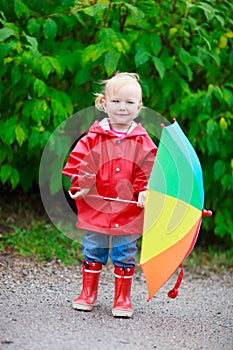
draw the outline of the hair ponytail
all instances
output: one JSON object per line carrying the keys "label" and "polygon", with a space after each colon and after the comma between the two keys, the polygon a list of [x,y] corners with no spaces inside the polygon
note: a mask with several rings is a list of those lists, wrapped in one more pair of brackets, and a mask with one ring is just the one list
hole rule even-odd
{"label": "hair ponytail", "polygon": [[96,96],[95,103],[95,107],[100,111],[104,111],[103,102],[103,100],[105,97],[103,93],[96,93],[95,96]]}

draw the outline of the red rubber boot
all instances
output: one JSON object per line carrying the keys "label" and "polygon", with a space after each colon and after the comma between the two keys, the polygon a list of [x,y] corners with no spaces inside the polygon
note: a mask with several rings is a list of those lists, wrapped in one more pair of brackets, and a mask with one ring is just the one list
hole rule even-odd
{"label": "red rubber boot", "polygon": [[73,309],[87,311],[91,311],[97,298],[98,290],[98,284],[100,275],[102,268],[102,264],[98,262],[92,262],[84,261],[82,267],[82,281],[83,285],[82,286],[82,290],[80,296],[74,300],[72,305]]}
{"label": "red rubber boot", "polygon": [[135,268],[127,268],[115,266],[114,274],[115,276],[115,292],[114,303],[112,311],[112,313],[114,317],[124,317],[128,318],[132,317],[133,313],[133,309],[132,309],[130,293],[131,291],[132,279],[134,272]]}

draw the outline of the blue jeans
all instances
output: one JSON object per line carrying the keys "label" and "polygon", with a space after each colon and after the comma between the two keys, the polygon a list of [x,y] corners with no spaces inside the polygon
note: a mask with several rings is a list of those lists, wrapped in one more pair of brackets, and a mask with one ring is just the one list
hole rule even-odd
{"label": "blue jeans", "polygon": [[[83,239],[83,247],[84,259],[90,262],[99,262],[105,265],[108,260],[109,255],[114,266],[127,267],[135,267],[135,255],[138,249],[136,245],[137,238],[139,238],[139,235],[110,236],[108,235],[89,231]],[[111,251],[109,250],[111,245]]]}

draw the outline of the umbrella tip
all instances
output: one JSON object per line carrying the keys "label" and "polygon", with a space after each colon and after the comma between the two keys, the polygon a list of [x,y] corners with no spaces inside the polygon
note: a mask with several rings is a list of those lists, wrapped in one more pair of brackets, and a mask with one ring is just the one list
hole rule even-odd
{"label": "umbrella tip", "polygon": [[173,118],[173,123],[177,122],[176,121],[176,118]]}
{"label": "umbrella tip", "polygon": [[202,212],[202,216],[212,216],[212,211],[210,210],[203,209]]}
{"label": "umbrella tip", "polygon": [[160,125],[161,128],[164,128],[165,126],[164,122],[163,124],[162,122]]}

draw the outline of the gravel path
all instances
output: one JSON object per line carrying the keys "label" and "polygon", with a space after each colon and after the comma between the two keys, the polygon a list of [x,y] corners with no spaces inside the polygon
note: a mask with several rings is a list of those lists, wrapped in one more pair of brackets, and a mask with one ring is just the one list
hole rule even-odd
{"label": "gravel path", "polygon": [[108,350],[129,350],[133,349],[138,350],[156,349],[163,350],[194,350],[201,349],[222,350],[233,350],[233,317],[232,298],[233,294],[232,279],[232,273],[227,272],[223,275],[217,275],[211,272],[187,273],[181,286],[179,295],[175,300],[167,299],[167,291],[173,286],[175,278],[166,284],[149,303],[146,302],[147,294],[146,284],[141,270],[137,270],[133,283],[132,297],[134,308],[134,315],[132,319],[116,319],[111,316],[114,288],[114,281],[111,264],[104,268],[101,276],[98,301],[94,310],[90,313],[81,312],[73,310],[71,304],[72,299],[79,293],[81,286],[80,266],[67,268],[56,262],[44,264],[12,255],[0,255],[1,279],[0,350],[79,350]]}

